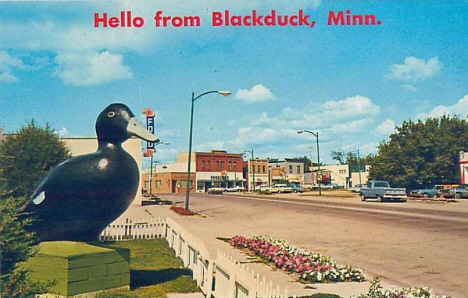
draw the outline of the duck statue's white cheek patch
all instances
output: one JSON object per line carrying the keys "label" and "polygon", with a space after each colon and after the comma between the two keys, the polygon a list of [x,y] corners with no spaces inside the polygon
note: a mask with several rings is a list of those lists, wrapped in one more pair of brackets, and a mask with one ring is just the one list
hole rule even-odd
{"label": "duck statue's white cheek patch", "polygon": [[38,205],[44,201],[45,197],[45,192],[41,192],[33,201],[34,204],[37,205]]}
{"label": "duck statue's white cheek patch", "polygon": [[101,159],[97,164],[97,169],[99,170],[103,170],[107,168],[105,167],[107,167],[109,163],[107,159]]}

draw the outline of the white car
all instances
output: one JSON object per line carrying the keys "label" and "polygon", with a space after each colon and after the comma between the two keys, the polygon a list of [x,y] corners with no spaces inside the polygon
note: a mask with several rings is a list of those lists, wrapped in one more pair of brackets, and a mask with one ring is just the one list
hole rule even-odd
{"label": "white car", "polygon": [[276,184],[271,188],[270,187],[269,192],[274,193],[289,193],[293,192],[293,188],[290,186],[286,184]]}
{"label": "white car", "polygon": [[232,186],[234,187],[226,188],[225,187],[224,192],[241,192],[245,189],[239,186]]}
{"label": "white car", "polygon": [[265,184],[258,186],[256,189],[260,191],[267,192],[271,189],[271,187]]}

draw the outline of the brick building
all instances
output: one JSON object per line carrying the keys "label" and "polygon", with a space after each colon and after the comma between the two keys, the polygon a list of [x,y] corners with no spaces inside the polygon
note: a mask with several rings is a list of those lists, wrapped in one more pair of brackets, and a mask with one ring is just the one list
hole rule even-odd
{"label": "brick building", "polygon": [[[230,153],[219,150],[213,150],[210,152],[198,152],[192,153],[192,159],[190,182],[191,192],[207,192],[210,187],[219,187],[228,188],[236,185],[242,187],[244,186],[244,180],[242,170],[242,154]],[[160,164],[153,168],[153,177],[151,187],[150,186],[150,174],[151,170],[145,170],[142,181],[142,187],[146,192],[150,192],[150,187],[152,193],[186,193],[188,153],[178,153],[176,163]]]}

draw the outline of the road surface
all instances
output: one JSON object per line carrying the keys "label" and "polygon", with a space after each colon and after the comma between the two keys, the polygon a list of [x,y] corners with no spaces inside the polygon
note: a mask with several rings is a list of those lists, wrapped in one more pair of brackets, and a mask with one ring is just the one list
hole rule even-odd
{"label": "road surface", "polygon": [[[362,202],[356,197],[349,198],[301,196],[294,194],[284,194],[272,196],[259,196],[232,194],[217,195],[195,194],[190,197],[190,209],[207,216],[190,227],[195,232],[200,229],[216,237],[266,235],[276,238],[281,238],[294,245],[331,256],[336,260],[363,269],[368,278],[378,275],[393,284],[401,286],[430,286],[439,295],[449,295],[453,297],[468,297],[468,200],[462,200],[457,203],[427,203],[417,202],[395,203]],[[172,195],[167,197],[174,202],[184,206],[185,196],[179,195]]]}

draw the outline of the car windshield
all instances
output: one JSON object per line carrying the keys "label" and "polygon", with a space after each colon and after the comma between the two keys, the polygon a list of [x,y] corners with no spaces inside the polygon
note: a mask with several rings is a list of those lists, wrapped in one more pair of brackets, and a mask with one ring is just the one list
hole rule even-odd
{"label": "car windshield", "polygon": [[389,185],[387,182],[375,182],[374,185],[374,187],[378,188],[378,187],[382,188],[386,188],[390,186]]}

